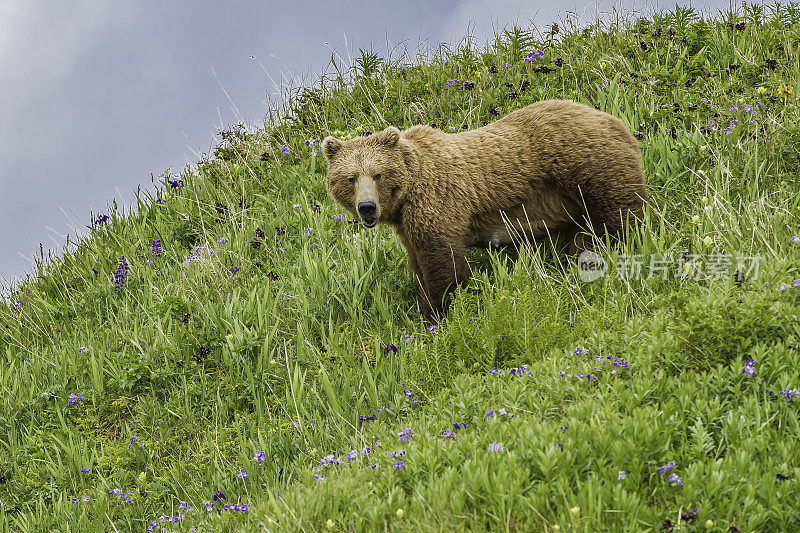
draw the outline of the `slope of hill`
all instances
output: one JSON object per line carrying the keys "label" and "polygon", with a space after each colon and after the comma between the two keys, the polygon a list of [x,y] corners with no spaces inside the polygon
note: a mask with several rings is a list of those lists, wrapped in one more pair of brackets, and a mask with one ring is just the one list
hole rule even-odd
{"label": "slope of hill", "polygon": [[[798,529],[800,368],[800,237],[800,100],[800,5],[751,6],[707,20],[688,9],[584,28],[554,26],[544,35],[525,28],[508,29],[485,49],[466,43],[422,57],[386,61],[364,50],[350,70],[292,93],[286,112],[256,133],[231,127],[212,156],[178,176],[162,175],[157,194],[140,193],[135,214],[112,210],[94,220],[92,235],[15,291],[11,305],[0,308],[0,522],[4,531],[379,530],[647,530],[772,531]],[[386,127],[430,123],[447,132],[477,127],[526,104],[546,98],[572,98],[622,118],[640,140],[650,198],[649,219],[627,245],[601,249],[610,269],[600,280],[582,282],[577,267],[564,262],[561,242],[543,242],[514,251],[470,253],[471,280],[439,328],[424,327],[404,249],[389,229],[365,230],[343,215],[326,194],[319,140],[330,132],[346,138]]]}

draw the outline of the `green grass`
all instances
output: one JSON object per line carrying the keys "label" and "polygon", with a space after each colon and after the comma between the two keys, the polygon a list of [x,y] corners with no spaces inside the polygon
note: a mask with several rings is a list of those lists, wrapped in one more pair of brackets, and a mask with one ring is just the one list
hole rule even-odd
{"label": "green grass", "polygon": [[[3,531],[144,531],[154,519],[168,530],[337,530],[646,531],[650,530],[771,531],[800,529],[799,399],[780,392],[800,387],[800,290],[790,283],[800,277],[800,193],[800,56],[800,6],[749,6],[705,20],[688,8],[581,29],[567,21],[557,34],[510,28],[484,49],[468,43],[415,58],[382,59],[368,51],[317,86],[295,89],[256,133],[237,126],[223,132],[215,153],[176,176],[162,175],[157,194],[142,192],[132,213],[110,208],[107,219],[54,263],[39,263],[37,275],[15,288],[10,305],[0,305],[0,523]],[[611,266],[606,276],[589,284],[579,280],[577,268],[561,261],[563,246],[548,241],[506,252],[470,252],[471,279],[435,332],[423,325],[406,254],[395,235],[386,228],[369,231],[341,220],[324,187],[325,162],[305,141],[336,132],[343,136],[434,121],[444,131],[475,128],[524,105],[545,98],[571,98],[618,116],[639,136],[650,199],[647,222],[624,245],[600,250]],[[203,505],[218,491],[245,510],[207,511]],[[115,291],[115,274],[123,254],[130,269],[122,290]],[[619,274],[639,260],[644,275],[633,280]],[[540,48],[545,56],[527,64],[523,59]],[[405,443],[398,437],[407,427],[414,433]],[[320,465],[329,454],[341,464]],[[755,374],[742,372],[751,358]],[[155,238],[164,251],[153,256]]]}

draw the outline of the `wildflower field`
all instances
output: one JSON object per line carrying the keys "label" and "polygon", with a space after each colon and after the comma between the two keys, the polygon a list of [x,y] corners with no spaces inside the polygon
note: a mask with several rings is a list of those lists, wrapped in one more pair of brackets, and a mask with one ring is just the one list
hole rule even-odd
{"label": "wildflower field", "polygon": [[[177,174],[165,171],[151,192],[138,191],[133,211],[113,207],[92,217],[91,234],[53,260],[42,257],[36,274],[17,286],[0,309],[0,526],[6,531],[607,531],[788,531],[800,529],[800,320],[800,5],[776,4],[704,16],[682,7],[645,18],[624,17],[581,27],[567,19],[544,30],[509,27],[487,45],[470,41],[418,53],[395,50],[383,57],[364,49],[316,85],[287,90],[284,109],[272,109],[259,130],[234,125],[222,133],[215,151]],[[621,117],[640,141],[649,196],[648,219],[625,243],[598,249],[607,270],[589,283],[557,238],[502,251],[470,251],[471,281],[456,296],[449,316],[434,328],[422,322],[406,253],[390,228],[367,230],[342,213],[325,191],[320,139],[331,133],[345,139],[387,127],[429,123],[447,132],[476,128],[528,103],[564,97]]]}

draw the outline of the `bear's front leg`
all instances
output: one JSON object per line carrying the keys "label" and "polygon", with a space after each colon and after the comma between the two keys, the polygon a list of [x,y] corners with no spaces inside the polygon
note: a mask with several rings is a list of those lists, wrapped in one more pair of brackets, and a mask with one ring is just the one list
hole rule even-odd
{"label": "bear's front leg", "polygon": [[443,317],[449,306],[453,290],[459,285],[466,283],[468,277],[468,268],[465,257],[465,251],[463,245],[455,245],[438,242],[425,242],[416,251],[416,256],[412,264],[415,274],[420,281],[420,294],[422,302],[423,316],[427,322],[435,324]]}
{"label": "bear's front leg", "polygon": [[417,258],[416,250],[404,240],[403,243],[408,255],[408,259],[417,288],[421,297],[421,301],[422,313],[424,317],[430,316],[431,310],[425,295],[429,293],[425,279],[425,272],[420,267]]}

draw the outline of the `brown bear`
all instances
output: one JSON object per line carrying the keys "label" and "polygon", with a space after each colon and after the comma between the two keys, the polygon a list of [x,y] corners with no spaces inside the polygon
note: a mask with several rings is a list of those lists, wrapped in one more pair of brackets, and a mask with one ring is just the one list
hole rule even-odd
{"label": "brown bear", "polygon": [[465,247],[498,246],[548,237],[555,231],[566,233],[571,254],[592,246],[591,239],[604,229],[614,238],[624,238],[626,224],[642,219],[645,194],[643,170],[637,141],[619,119],[585,105],[565,100],[550,100],[533,103],[481,128],[450,135],[429,126],[415,126],[402,132],[395,127],[347,141],[326,137],[321,145],[328,162],[327,187],[333,199],[369,228],[382,221],[395,229],[408,253],[409,261],[419,286],[424,319],[436,323],[448,306],[452,289],[468,280]]}

